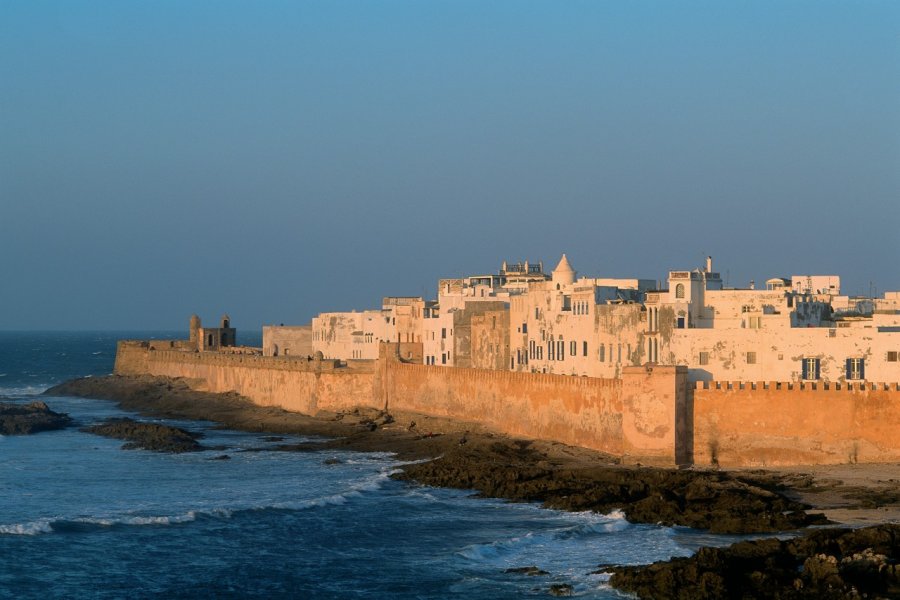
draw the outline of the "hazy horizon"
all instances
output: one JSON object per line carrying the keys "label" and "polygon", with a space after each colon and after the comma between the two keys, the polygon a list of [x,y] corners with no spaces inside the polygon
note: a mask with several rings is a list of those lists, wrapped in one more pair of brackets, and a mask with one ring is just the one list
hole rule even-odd
{"label": "hazy horizon", "polygon": [[210,324],[227,312],[239,331],[270,323],[303,324],[320,311],[377,308],[387,295],[434,295],[438,278],[497,271],[502,261],[543,260],[548,272],[565,252],[580,276],[665,278],[667,271],[701,267],[707,254],[735,288],[777,276],[836,273],[849,295],[900,289],[900,4],[892,2],[429,2],[234,2],[82,3],[7,0],[0,10],[0,330],[184,330],[192,312]]}

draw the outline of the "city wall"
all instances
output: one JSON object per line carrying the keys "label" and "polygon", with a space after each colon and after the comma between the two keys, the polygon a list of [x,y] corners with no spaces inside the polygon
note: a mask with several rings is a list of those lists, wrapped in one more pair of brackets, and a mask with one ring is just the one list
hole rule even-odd
{"label": "city wall", "polygon": [[320,410],[337,412],[360,406],[380,408],[379,401],[373,394],[375,372],[372,361],[351,361],[348,367],[338,367],[335,361],[309,361],[304,357],[279,357],[156,349],[144,342],[127,342],[119,342],[114,372],[123,375],[148,375],[184,378],[195,389],[213,392],[235,391],[262,406],[279,406],[287,410],[313,415]]}
{"label": "city wall", "polygon": [[655,371],[637,367],[624,374],[622,379],[606,379],[405,364],[383,361],[382,366],[382,386],[387,408],[422,413],[478,423],[510,435],[550,440],[602,451],[621,457],[627,462],[672,465],[676,463],[675,440],[676,372],[686,381],[686,371],[672,367],[660,367]]}
{"label": "city wall", "polygon": [[769,382],[697,382],[693,391],[694,457],[698,466],[717,464],[722,467],[889,462],[900,461],[900,392],[897,384],[852,383],[848,384]]}
{"label": "city wall", "polygon": [[620,379],[603,379],[405,364],[394,353],[384,352],[378,361],[351,361],[346,368],[333,361],[311,361],[293,358],[156,349],[146,342],[119,342],[115,372],[124,375],[152,375],[185,378],[194,389],[216,392],[236,391],[259,405],[276,406],[310,415],[320,410],[339,411],[359,406],[425,414],[481,424],[500,433],[562,442],[607,452],[634,463],[674,465],[676,460],[675,404],[686,395],[676,393],[676,379],[686,382],[686,369],[673,367],[633,368]]}
{"label": "city wall", "polygon": [[236,391],[256,403],[309,414],[319,411],[344,411],[359,406],[432,415],[477,423],[504,434],[556,441],[610,453],[630,463],[734,467],[900,461],[900,391],[897,384],[865,384],[700,382],[688,385],[686,368],[657,366],[625,367],[620,378],[607,379],[406,364],[393,353],[383,352],[378,361],[349,361],[346,367],[335,361],[208,352],[188,352],[157,342],[119,342],[115,373],[130,375],[150,374],[185,378],[194,388],[216,392]]}

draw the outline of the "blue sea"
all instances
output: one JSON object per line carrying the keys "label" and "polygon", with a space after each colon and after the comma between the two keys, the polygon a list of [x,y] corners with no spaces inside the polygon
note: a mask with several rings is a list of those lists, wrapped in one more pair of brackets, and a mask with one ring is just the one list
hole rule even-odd
{"label": "blue sea", "polygon": [[[121,449],[122,442],[81,432],[78,427],[116,416],[142,417],[119,410],[113,402],[65,397],[41,397],[54,410],[69,413],[78,424],[66,430],[25,436],[0,436],[0,597],[25,598],[548,598],[551,584],[566,583],[582,598],[621,598],[596,571],[601,564],[639,564],[694,553],[699,546],[730,544],[736,537],[714,536],[690,529],[628,524],[621,514],[569,513],[542,509],[535,505],[474,498],[471,492],[433,488],[395,481],[389,477],[401,464],[389,454],[327,451],[308,453],[242,450],[276,445],[258,434],[216,429],[210,422],[159,420],[206,434],[202,443],[227,449],[175,455]],[[73,377],[102,375],[111,372],[117,338],[170,338],[165,332],[90,333],[0,332],[0,401],[28,403],[50,386]],[[507,569],[534,565],[550,573],[544,577],[505,573]],[[232,460],[210,460],[227,453]],[[259,344],[253,337],[239,341]]]}

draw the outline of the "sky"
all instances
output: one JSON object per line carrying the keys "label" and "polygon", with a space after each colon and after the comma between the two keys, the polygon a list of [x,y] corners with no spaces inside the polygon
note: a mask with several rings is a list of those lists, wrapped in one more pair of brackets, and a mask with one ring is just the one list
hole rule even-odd
{"label": "sky", "polygon": [[240,330],[271,323],[302,324],[320,311],[377,308],[385,295],[435,295],[438,278],[497,271],[502,261],[542,260],[549,271],[564,251],[582,276],[665,278],[668,271],[700,267],[708,254],[732,287],[793,274],[838,274],[847,294],[900,290],[900,3],[889,1],[473,1],[86,1],[1,0],[0,5],[0,329],[186,329],[190,313],[214,323],[226,311]]}

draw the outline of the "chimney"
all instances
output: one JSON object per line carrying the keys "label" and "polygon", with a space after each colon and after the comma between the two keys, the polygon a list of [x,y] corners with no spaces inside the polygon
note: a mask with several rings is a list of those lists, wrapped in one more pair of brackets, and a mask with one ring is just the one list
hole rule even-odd
{"label": "chimney", "polygon": [[706,272],[711,274],[712,270],[712,257],[707,255],[706,260]]}

